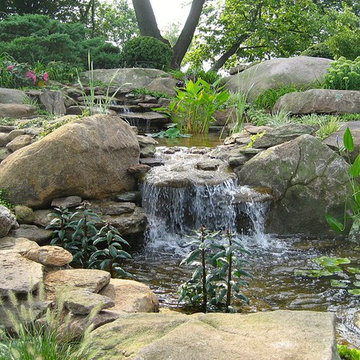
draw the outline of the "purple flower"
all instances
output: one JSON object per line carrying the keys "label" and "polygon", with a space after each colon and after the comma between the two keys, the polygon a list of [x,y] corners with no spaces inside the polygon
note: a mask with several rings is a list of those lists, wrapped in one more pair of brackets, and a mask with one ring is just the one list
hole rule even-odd
{"label": "purple flower", "polygon": [[13,70],[14,66],[15,65],[10,65],[8,66],[7,66],[6,70],[10,71]]}
{"label": "purple flower", "polygon": [[43,80],[46,82],[48,81],[49,77],[48,73],[46,71],[43,76]]}

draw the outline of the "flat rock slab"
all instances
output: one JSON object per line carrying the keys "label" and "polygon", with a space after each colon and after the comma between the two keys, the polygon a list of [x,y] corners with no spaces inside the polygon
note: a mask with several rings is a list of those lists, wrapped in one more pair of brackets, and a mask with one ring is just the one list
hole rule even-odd
{"label": "flat rock slab", "polygon": [[43,278],[43,266],[25,258],[18,253],[10,250],[4,250],[0,252],[0,296],[6,296],[10,290],[17,294],[20,293],[27,293],[36,289],[39,285]]}
{"label": "flat rock slab", "polygon": [[239,314],[195,314],[190,316],[176,313],[152,314],[132,314],[124,315],[112,323],[104,325],[92,332],[92,346],[99,351],[96,355],[96,359],[117,360],[125,359],[132,360],[208,360],[212,359],[221,360],[237,359],[260,360],[340,360],[336,348],[333,314],[307,311],[276,311],[243,315]]}
{"label": "flat rock slab", "polygon": [[44,279],[45,288],[47,293],[47,298],[50,299],[54,297],[56,291],[66,290],[73,290],[74,288],[78,288],[85,289],[91,292],[97,293],[105,286],[109,283],[110,279],[110,273],[101,270],[89,269],[66,269],[53,272],[47,274]]}

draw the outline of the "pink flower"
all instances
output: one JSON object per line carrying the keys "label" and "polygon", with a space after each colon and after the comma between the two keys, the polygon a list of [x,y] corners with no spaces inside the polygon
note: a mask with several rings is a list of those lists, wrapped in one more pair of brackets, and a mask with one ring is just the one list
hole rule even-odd
{"label": "pink flower", "polygon": [[9,71],[13,70],[14,66],[15,65],[10,65],[5,69]]}
{"label": "pink flower", "polygon": [[28,78],[32,80],[35,85],[36,81],[36,78],[35,73],[31,70],[29,71],[25,74],[25,78]]}
{"label": "pink flower", "polygon": [[46,82],[48,81],[49,77],[48,73],[46,71],[43,76],[43,80]]}

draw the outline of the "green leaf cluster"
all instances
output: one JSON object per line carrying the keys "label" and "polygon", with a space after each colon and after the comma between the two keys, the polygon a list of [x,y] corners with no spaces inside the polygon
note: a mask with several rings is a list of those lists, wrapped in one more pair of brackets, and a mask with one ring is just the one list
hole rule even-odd
{"label": "green leaf cluster", "polygon": [[248,285],[246,279],[251,278],[251,274],[244,270],[244,264],[248,262],[242,255],[249,255],[239,240],[234,238],[232,234],[228,230],[222,240],[218,239],[219,231],[215,232],[210,232],[203,227],[196,232],[197,238],[188,244],[194,248],[181,263],[194,267],[194,271],[191,278],[180,286],[180,296],[179,301],[185,301],[195,307],[200,307],[203,312],[207,312],[208,309],[218,309],[225,308],[225,312],[234,312],[235,310],[232,306],[233,297],[248,303],[247,297],[241,293],[241,288]]}
{"label": "green leaf cluster", "polygon": [[109,271],[112,276],[127,277],[131,277],[131,274],[123,270],[120,264],[122,260],[131,258],[130,254],[123,250],[123,245],[129,246],[128,242],[122,237],[117,229],[109,224],[105,224],[98,231],[97,226],[103,223],[102,219],[90,208],[88,203],[84,202],[74,213],[65,208],[55,208],[54,218],[46,228],[53,230],[53,234],[51,244],[56,244],[62,246],[73,255],[72,265],[76,267],[87,268],[95,268]]}
{"label": "green leaf cluster", "polygon": [[14,204],[11,203],[8,198],[8,190],[3,188],[0,188],[0,204],[6,207],[11,210],[14,208]]}
{"label": "green leaf cluster", "polygon": [[328,71],[324,79],[324,88],[332,89],[353,90],[360,90],[360,56],[353,60],[349,60],[344,57],[341,57],[337,60],[331,63]]}
{"label": "green leaf cluster", "polygon": [[178,89],[176,98],[170,103],[169,108],[172,119],[181,132],[193,134],[207,134],[210,126],[214,120],[214,116],[215,112],[223,107],[229,98],[229,92],[220,88],[216,88],[200,78],[195,83],[191,80],[187,82],[184,89]]}

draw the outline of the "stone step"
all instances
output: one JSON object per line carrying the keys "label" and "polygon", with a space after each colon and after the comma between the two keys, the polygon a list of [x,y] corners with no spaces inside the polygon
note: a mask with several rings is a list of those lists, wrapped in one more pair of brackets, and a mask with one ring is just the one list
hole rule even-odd
{"label": "stone step", "polygon": [[166,125],[169,121],[169,118],[161,113],[155,112],[134,112],[132,113],[122,113],[121,116],[123,119],[129,121],[130,125],[148,129],[149,130],[154,129],[160,129]]}

